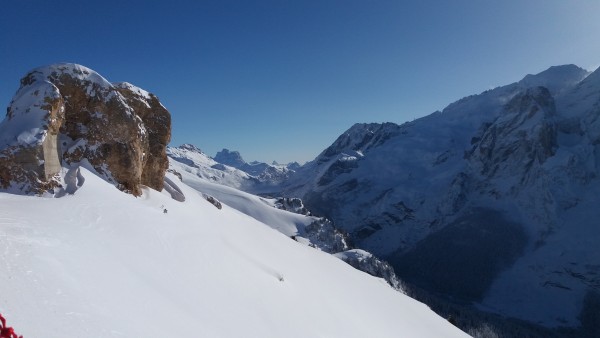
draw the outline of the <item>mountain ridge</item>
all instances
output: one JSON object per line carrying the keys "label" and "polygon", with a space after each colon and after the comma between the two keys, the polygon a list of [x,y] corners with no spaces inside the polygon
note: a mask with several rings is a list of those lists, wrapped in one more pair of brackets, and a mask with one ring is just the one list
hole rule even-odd
{"label": "mountain ridge", "polygon": [[[439,274],[424,280],[416,278],[418,271],[404,273],[400,269],[420,254],[426,242],[436,243],[437,238],[451,238],[454,244],[446,248],[462,257],[459,262],[473,262],[459,267],[464,274],[452,276],[457,296],[470,289],[479,290],[463,299],[478,308],[549,327],[578,326],[583,299],[600,288],[594,277],[600,270],[593,268],[600,260],[593,244],[585,237],[600,238],[592,223],[599,216],[590,204],[600,186],[597,179],[599,170],[596,153],[600,130],[600,70],[589,72],[573,65],[554,66],[538,74],[526,76],[519,81],[460,99],[440,111],[404,124],[354,124],[312,161],[299,168],[279,186],[279,194],[290,197],[300,197],[313,213],[331,218],[359,247],[391,261],[400,277],[418,285],[435,281]],[[482,250],[497,250],[496,261],[483,276],[486,282],[475,286],[460,282],[460,277],[477,275],[479,262],[465,255],[481,256]],[[482,247],[471,246],[465,252],[459,239],[467,234],[471,244],[484,243],[487,233],[495,233],[498,238],[520,238],[511,249],[502,247],[501,243]],[[431,262],[443,258],[448,252],[427,251]],[[526,312],[514,304],[531,303]],[[485,218],[493,218],[498,224],[485,225]],[[568,260],[583,266],[574,271]],[[457,262],[440,269],[458,268]],[[465,233],[461,221],[471,225]],[[578,227],[566,226],[577,221]]]}

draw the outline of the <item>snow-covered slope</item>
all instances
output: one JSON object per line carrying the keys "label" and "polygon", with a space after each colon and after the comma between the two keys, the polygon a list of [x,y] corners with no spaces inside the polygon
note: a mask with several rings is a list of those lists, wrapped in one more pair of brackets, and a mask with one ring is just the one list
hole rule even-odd
{"label": "snow-covered slope", "polygon": [[289,177],[299,165],[298,163],[294,162],[286,165],[282,165],[275,162],[271,164],[256,161],[246,162],[238,151],[231,151],[227,149],[224,149],[215,155],[214,160],[222,164],[230,166],[241,170],[255,177],[264,185],[266,184],[273,185],[280,183]]}
{"label": "snow-covered slope", "polygon": [[168,156],[173,160],[184,165],[183,170],[206,180],[249,192],[266,194],[279,189],[279,184],[289,177],[294,171],[298,164],[294,163],[286,165],[272,164],[268,164],[260,162],[245,162],[238,151],[231,151],[224,149],[216,155],[214,159],[204,153],[198,148],[193,145],[185,144],[178,147],[168,147],[167,152]]}
{"label": "snow-covered slope", "polygon": [[[0,193],[0,311],[18,332],[28,338],[77,337],[398,337],[462,337],[466,335],[419,303],[395,291],[383,281],[358,271],[332,256],[298,243],[257,221],[225,205],[220,211],[208,202],[196,191],[181,183],[176,184],[186,197],[185,202],[176,202],[168,194],[145,189],[139,198],[122,193],[86,169],[81,168],[82,185],[76,191],[61,198],[43,198]],[[171,182],[179,182],[175,175],[168,175]]]}
{"label": "snow-covered slope", "polygon": [[335,255],[356,268],[372,275],[384,278],[389,284],[399,291],[404,292],[402,284],[389,264],[364,251],[360,250],[365,256],[359,258],[355,251],[350,249],[345,236],[335,227],[331,221],[324,218],[312,216],[302,205],[300,200],[275,199],[256,196],[227,186],[209,181],[190,172],[186,164],[172,160],[171,167],[180,175],[183,182],[204,195],[217,200],[269,226],[296,241]]}
{"label": "snow-covered slope", "polygon": [[313,161],[300,168],[282,186],[283,195],[301,197],[309,209],[334,221],[350,234],[357,246],[390,260],[400,277],[432,292],[465,302],[478,303],[480,308],[548,326],[577,326],[584,299],[599,290],[600,252],[595,244],[600,238],[600,229],[596,225],[599,213],[593,205],[598,203],[600,163],[597,159],[600,141],[600,70],[591,73],[572,65],[551,68],[539,74],[527,76],[521,81],[464,98],[429,116],[402,125],[390,124],[355,124]]}
{"label": "snow-covered slope", "polygon": [[167,156],[171,159],[170,164],[171,167],[176,166],[179,171],[191,173],[203,179],[222,184],[227,186],[245,190],[251,190],[259,183],[257,179],[249,174],[238,169],[218,162],[213,159],[204,153],[198,148],[190,144],[185,144],[178,147],[167,147]]}

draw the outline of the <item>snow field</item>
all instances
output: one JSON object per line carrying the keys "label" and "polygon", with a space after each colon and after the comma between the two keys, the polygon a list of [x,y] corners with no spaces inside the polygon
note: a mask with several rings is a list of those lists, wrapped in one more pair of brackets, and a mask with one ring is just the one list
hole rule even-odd
{"label": "snow field", "polygon": [[466,335],[423,305],[393,290],[383,281],[356,270],[334,257],[301,244],[226,205],[220,211],[203,199],[199,193],[169,175],[186,196],[185,202],[176,202],[166,192],[160,193],[147,188],[139,199],[122,193],[86,169],[80,168],[86,182],[73,194],[53,199],[0,194],[0,312],[4,314],[16,331],[28,338],[45,337],[250,337],[462,337]]}

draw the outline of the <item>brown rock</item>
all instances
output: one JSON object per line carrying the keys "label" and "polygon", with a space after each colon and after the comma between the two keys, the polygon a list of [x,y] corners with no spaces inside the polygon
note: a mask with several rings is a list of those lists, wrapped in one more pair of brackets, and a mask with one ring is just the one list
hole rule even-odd
{"label": "brown rock", "polygon": [[125,99],[127,103],[137,114],[142,120],[148,133],[149,151],[146,156],[141,178],[143,184],[160,191],[164,184],[163,180],[165,171],[168,169],[168,161],[166,153],[166,148],[170,140],[171,134],[171,121],[170,114],[159,101],[155,95],[146,92],[128,83],[121,83],[116,85],[116,88]]}
{"label": "brown rock", "polygon": [[[62,164],[71,165],[87,160],[99,174],[122,190],[140,196],[142,184],[162,191],[164,175],[168,162],[164,149],[170,138],[170,115],[155,96],[129,84],[114,86],[95,72],[85,67],[73,64],[58,64],[33,70],[21,80],[21,86],[10,105],[6,118],[0,125],[0,183],[5,188],[18,183],[24,193],[36,192],[58,184],[54,175],[58,173]],[[23,189],[29,185],[34,189]],[[51,180],[56,183],[48,185]]]}

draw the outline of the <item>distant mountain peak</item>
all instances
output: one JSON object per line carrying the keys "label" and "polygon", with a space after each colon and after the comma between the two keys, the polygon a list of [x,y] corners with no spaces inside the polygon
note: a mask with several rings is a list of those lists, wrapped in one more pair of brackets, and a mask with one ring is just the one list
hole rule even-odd
{"label": "distant mountain peak", "polygon": [[214,160],[220,163],[231,166],[237,168],[244,166],[246,162],[238,151],[231,151],[225,148],[220,151],[215,155]]}
{"label": "distant mountain peak", "polygon": [[189,143],[186,143],[181,145],[177,148],[184,150],[193,151],[193,152],[202,153],[202,150],[194,145]]}
{"label": "distant mountain peak", "polygon": [[577,84],[591,74],[590,72],[573,64],[566,64],[568,65],[553,66],[535,75],[528,74],[518,83],[526,87],[542,86],[548,88],[552,94],[556,94]]}

